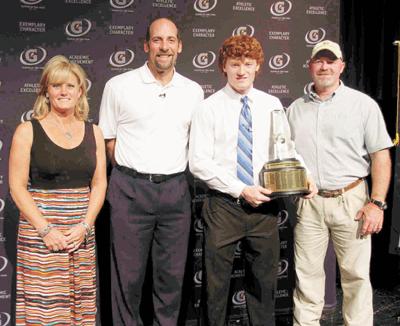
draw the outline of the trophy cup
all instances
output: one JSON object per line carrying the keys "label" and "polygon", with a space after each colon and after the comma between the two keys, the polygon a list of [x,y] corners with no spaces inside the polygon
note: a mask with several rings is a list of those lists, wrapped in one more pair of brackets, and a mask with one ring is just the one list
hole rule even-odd
{"label": "trophy cup", "polygon": [[289,145],[291,141],[289,135],[285,134],[284,121],[285,118],[283,110],[274,110],[272,113],[272,133],[274,145],[273,151],[274,159],[264,164],[264,165],[260,172],[260,185],[273,191],[269,196],[273,198],[280,197],[286,197],[292,195],[305,195],[309,193],[305,167],[301,167],[301,162],[294,157],[294,152],[290,150]]}

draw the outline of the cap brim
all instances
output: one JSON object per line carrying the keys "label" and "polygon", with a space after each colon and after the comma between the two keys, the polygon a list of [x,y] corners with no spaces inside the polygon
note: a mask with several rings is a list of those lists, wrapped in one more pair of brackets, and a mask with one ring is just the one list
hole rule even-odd
{"label": "cap brim", "polygon": [[335,60],[339,59],[339,58],[335,53],[330,50],[326,49],[321,49],[311,58],[313,59],[317,58],[326,57]]}

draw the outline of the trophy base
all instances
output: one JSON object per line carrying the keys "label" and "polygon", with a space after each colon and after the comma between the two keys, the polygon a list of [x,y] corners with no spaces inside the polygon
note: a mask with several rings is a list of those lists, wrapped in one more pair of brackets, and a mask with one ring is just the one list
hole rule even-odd
{"label": "trophy base", "polygon": [[301,190],[303,191],[292,191],[278,192],[274,192],[267,196],[273,199],[285,197],[293,197],[297,196],[301,197],[310,194],[310,191],[306,190],[308,191]]}
{"label": "trophy base", "polygon": [[276,160],[268,162],[264,165],[260,173],[260,183],[263,187],[271,190],[273,192],[268,196],[272,198],[295,196],[303,196],[309,194],[307,179],[305,168],[301,166],[300,162],[294,158],[282,160]]}

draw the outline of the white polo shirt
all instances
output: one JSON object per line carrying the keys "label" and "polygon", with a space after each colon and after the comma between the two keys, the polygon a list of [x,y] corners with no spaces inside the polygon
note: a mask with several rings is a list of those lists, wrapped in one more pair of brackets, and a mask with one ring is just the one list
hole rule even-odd
{"label": "white polo shirt", "polygon": [[188,143],[191,120],[195,107],[200,103],[204,96],[203,91],[199,84],[181,75],[175,71],[171,82],[164,86],[155,79],[148,67],[146,62],[142,67],[116,76],[110,79],[105,86],[101,103],[99,125],[103,132],[105,139],[116,139],[115,156],[116,162],[120,165],[131,168],[143,173],[171,174],[186,170],[188,158]]}

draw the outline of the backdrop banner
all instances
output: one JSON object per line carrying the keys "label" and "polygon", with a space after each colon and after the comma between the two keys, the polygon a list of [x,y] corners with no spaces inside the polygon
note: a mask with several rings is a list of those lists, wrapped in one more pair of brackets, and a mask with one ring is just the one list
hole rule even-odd
{"label": "backdrop banner", "polygon": [[393,201],[392,210],[392,218],[390,238],[390,244],[389,251],[390,253],[400,255],[400,219],[398,218],[400,214],[400,147],[396,145],[395,152],[395,163],[394,161],[395,166],[394,171],[395,171],[394,176]]}
{"label": "backdrop banner", "polygon": [[[177,70],[182,74],[198,82],[208,97],[223,86],[226,82],[217,65],[218,50],[224,39],[232,35],[243,34],[254,35],[262,43],[265,53],[265,63],[255,83],[255,87],[280,98],[285,107],[302,94],[309,77],[307,66],[312,46],[324,39],[339,40],[340,0],[281,0],[277,1],[255,0],[243,1],[227,0],[7,0],[1,2],[0,21],[0,268],[0,326],[13,325],[13,319],[15,253],[18,213],[8,196],[8,156],[13,132],[18,124],[31,119],[32,108],[39,86],[38,82],[45,63],[54,55],[61,54],[82,66],[88,74],[87,84],[89,90],[90,120],[97,123],[102,92],[106,81],[113,76],[141,66],[147,58],[142,48],[148,22],[159,16],[168,16],[175,20],[181,29],[184,50],[177,61]],[[200,323],[204,306],[204,285],[202,281],[203,227],[200,210],[206,191],[198,181],[191,180],[193,193],[193,222],[188,270],[185,285],[185,297],[181,324],[196,325]],[[277,303],[277,313],[286,313],[292,308],[292,289],[294,284],[292,228],[293,212],[289,206],[282,208],[279,216],[281,243],[281,258],[278,276]],[[229,316],[229,325],[246,325],[248,321],[245,297],[242,284],[245,273],[241,252],[241,244],[238,242],[232,277]],[[109,325],[109,292],[108,238],[108,214],[103,212],[99,218],[98,231],[101,236],[98,253],[103,325]]]}
{"label": "backdrop banner", "polygon": [[389,252],[400,255],[400,221],[398,217],[400,213],[400,151],[399,146],[400,138],[399,134],[400,128],[400,96],[399,98],[400,90],[400,41],[395,41],[394,44],[396,48],[397,60],[397,81],[396,86],[397,92],[396,105],[397,103],[396,112],[397,112],[396,119],[396,136],[395,143],[396,147],[395,149],[394,176],[393,198],[392,211],[392,218],[390,239],[390,243]]}

